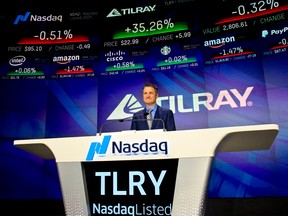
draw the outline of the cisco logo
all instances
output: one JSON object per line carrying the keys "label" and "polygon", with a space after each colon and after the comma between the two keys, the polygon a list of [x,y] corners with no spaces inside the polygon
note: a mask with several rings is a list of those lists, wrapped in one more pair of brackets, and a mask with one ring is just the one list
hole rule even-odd
{"label": "cisco logo", "polygon": [[119,50],[116,52],[109,51],[109,52],[105,54],[106,60],[108,62],[118,61],[122,61],[124,59],[123,55],[125,55],[125,52]]}
{"label": "cisco logo", "polygon": [[12,66],[18,66],[23,64],[26,60],[25,56],[17,56],[13,57],[11,60],[10,58],[9,64]]}
{"label": "cisco logo", "polygon": [[[161,154],[168,155],[168,145],[167,141],[163,141],[157,142],[146,139],[140,142],[130,143],[128,143],[124,141],[114,141],[110,142],[111,138],[111,135],[106,135],[108,136],[104,136],[102,143],[98,142],[92,142],[88,151],[86,158],[87,161],[92,161],[96,153],[97,157],[101,156],[105,156],[109,154],[111,154],[115,156],[119,155],[123,155],[128,156],[143,154],[141,155],[149,155],[153,154],[156,155]],[[111,145],[111,148],[109,148],[109,145]]]}

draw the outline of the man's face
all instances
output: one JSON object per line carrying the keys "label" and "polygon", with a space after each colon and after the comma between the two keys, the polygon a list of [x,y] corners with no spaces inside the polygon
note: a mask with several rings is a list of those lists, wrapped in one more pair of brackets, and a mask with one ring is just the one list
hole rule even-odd
{"label": "man's face", "polygon": [[154,88],[152,87],[145,87],[143,90],[143,100],[146,105],[151,106],[149,105],[154,106],[152,105],[156,104],[156,99],[158,98],[158,94],[156,93]]}

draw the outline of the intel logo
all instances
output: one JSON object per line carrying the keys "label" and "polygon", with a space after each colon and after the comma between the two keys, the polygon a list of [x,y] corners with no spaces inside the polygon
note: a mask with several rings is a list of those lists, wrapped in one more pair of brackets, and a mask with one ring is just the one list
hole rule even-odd
{"label": "intel logo", "polygon": [[26,60],[27,59],[23,56],[17,56],[13,57],[11,60],[10,58],[9,64],[12,66],[18,66],[23,64]]}

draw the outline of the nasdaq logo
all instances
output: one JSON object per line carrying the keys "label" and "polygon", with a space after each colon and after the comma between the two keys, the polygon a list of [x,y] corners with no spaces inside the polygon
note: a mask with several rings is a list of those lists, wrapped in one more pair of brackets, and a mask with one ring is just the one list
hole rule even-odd
{"label": "nasdaq logo", "polygon": [[169,153],[168,142],[166,141],[159,141],[161,142],[151,141],[147,139],[143,141],[138,143],[139,142],[130,143],[123,141],[112,141],[111,144],[111,151],[108,152],[108,149],[111,138],[111,135],[106,135],[103,139],[102,143],[98,142],[91,142],[86,158],[86,161],[90,161],[94,159],[95,153],[99,156],[105,156],[111,154],[115,156],[120,155],[125,155],[129,156],[141,154],[148,155],[152,154],[154,155],[161,154],[168,155]]}
{"label": "nasdaq logo", "polygon": [[[14,23],[14,25],[18,24],[20,21],[25,22],[29,21],[32,22],[62,22],[62,15],[53,15],[51,14],[47,16],[33,15],[30,16],[31,12],[26,12],[26,14],[24,15],[18,15],[15,20]],[[30,18],[30,19],[27,18],[31,17]]]}
{"label": "nasdaq logo", "polygon": [[112,144],[112,154],[129,155],[135,155],[142,154],[146,155],[151,154],[163,154],[168,155],[168,142],[166,141],[157,142],[148,140],[149,139],[145,139],[143,142],[137,143],[138,142],[130,143],[126,143],[122,141],[117,142],[113,141]]}
{"label": "nasdaq logo", "polygon": [[102,143],[98,142],[92,142],[90,145],[90,147],[86,157],[86,160],[93,160],[95,153],[101,156],[106,155],[109,144],[111,137],[111,135],[107,136],[104,136]]}
{"label": "nasdaq logo", "polygon": [[15,25],[19,23],[19,21],[26,22],[27,21],[29,16],[30,16],[30,12],[26,12],[26,14],[24,15],[18,15],[16,18],[14,22],[14,26]]}

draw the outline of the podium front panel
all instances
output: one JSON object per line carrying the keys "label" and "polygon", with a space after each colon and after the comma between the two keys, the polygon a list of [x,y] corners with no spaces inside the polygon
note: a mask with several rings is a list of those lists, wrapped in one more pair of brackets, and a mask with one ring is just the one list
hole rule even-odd
{"label": "podium front panel", "polygon": [[82,169],[81,163],[77,162],[58,162],[57,165],[62,193],[66,216],[90,216],[89,209],[87,205],[87,200],[85,186],[85,179],[83,178]]}
{"label": "podium front panel", "polygon": [[207,185],[212,160],[216,153],[220,151],[230,152],[235,151],[266,150],[270,148],[279,130],[278,125],[272,124],[258,125],[175,131],[135,131],[104,133],[96,136],[56,138],[32,140],[14,140],[14,145],[46,159],[56,159],[66,214],[70,216],[117,215],[168,215],[179,216],[185,215],[204,216]]}
{"label": "podium front panel", "polygon": [[130,161],[122,161],[80,162],[82,163],[70,162],[58,163],[62,193],[64,200],[66,215],[153,215],[171,215],[175,216],[188,215],[192,215],[203,216],[205,212],[206,189],[212,157],[201,157],[199,158],[165,159]]}

